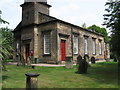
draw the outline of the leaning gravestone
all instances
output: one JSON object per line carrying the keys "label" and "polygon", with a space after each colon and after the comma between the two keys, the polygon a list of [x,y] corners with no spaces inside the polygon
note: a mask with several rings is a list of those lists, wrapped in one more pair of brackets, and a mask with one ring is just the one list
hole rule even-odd
{"label": "leaning gravestone", "polygon": [[73,68],[73,66],[72,57],[67,57],[66,56],[65,67],[69,69]]}
{"label": "leaning gravestone", "polygon": [[91,57],[91,63],[95,63],[95,57]]}

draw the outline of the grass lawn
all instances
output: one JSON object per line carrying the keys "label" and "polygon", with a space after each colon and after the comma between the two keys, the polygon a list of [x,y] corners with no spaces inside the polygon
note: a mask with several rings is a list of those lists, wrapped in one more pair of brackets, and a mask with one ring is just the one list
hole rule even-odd
{"label": "grass lawn", "polygon": [[34,70],[29,67],[18,67],[14,65],[7,65],[7,71],[3,71],[2,75],[3,81],[3,88],[25,88],[26,86],[26,78],[25,73],[36,72],[34,73],[38,73],[41,75],[38,78],[38,87],[41,88],[118,88],[118,70],[117,63],[113,62],[104,62],[100,63],[92,64],[91,67],[88,68],[88,73],[86,74],[78,74],[74,73],[78,70],[77,69],[75,65],[73,69],[67,69],[64,67],[37,67]]}

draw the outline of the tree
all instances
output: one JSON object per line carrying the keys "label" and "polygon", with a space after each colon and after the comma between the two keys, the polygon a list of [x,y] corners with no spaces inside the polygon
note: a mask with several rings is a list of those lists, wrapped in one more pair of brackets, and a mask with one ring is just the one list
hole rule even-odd
{"label": "tree", "polygon": [[89,26],[88,29],[95,30],[95,32],[97,32],[104,35],[105,37],[105,41],[108,42],[109,40],[107,30],[104,28],[98,27],[100,26],[93,25],[91,26]]}
{"label": "tree", "polygon": [[6,44],[10,45],[11,46],[12,46],[13,40],[14,39],[13,36],[12,29],[10,29],[6,27],[7,28],[0,28],[0,31],[2,35],[2,38],[6,38],[5,42],[6,40]]}
{"label": "tree", "polygon": [[120,0],[109,0],[108,3],[107,1],[105,5],[108,6],[107,9],[104,10],[107,11],[107,14],[102,15],[104,16],[104,20],[105,20],[103,25],[106,25],[107,29],[108,27],[111,32],[112,32],[111,37],[111,42],[110,40],[111,48],[113,49],[111,49],[113,53],[118,57],[116,58],[120,58]]}
{"label": "tree", "polygon": [[5,24],[9,24],[9,23],[1,18],[2,11],[0,9],[0,23],[3,24],[1,23]]}
{"label": "tree", "polygon": [[84,28],[86,28],[86,23],[83,23],[82,26]]}
{"label": "tree", "polygon": [[[8,57],[9,59],[10,54],[11,56],[11,51],[14,49],[12,49],[13,35],[10,29],[6,28],[0,28],[0,59],[1,63],[0,61],[2,68],[4,70],[6,70],[5,65],[5,61]],[[1,18],[0,16],[0,23],[8,23],[8,22],[2,19]]]}

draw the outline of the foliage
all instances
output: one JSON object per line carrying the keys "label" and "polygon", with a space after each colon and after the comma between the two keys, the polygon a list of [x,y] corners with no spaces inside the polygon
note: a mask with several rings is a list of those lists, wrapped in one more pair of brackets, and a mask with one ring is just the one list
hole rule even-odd
{"label": "foliage", "polygon": [[13,34],[10,29],[6,28],[0,28],[0,34],[1,34],[0,38],[1,36],[0,41],[0,48],[1,46],[0,51],[0,56],[2,60],[3,70],[7,69],[5,67],[5,63],[6,61],[5,60],[9,58],[11,55],[12,57],[13,46],[12,48],[13,38]]}
{"label": "foliage", "polygon": [[[13,40],[13,35],[10,29],[6,28],[0,28],[0,59],[2,63],[3,68],[2,66],[2,68],[5,70],[6,69],[5,66],[5,60],[9,58],[9,56],[13,55],[12,54],[12,50],[13,50],[12,46]],[[5,23],[3,24],[7,23],[8,23],[8,22],[2,19],[1,18],[0,16],[0,23]],[[0,12],[1,12],[1,11],[0,10]]]}
{"label": "foliage", "polygon": [[25,73],[30,73],[35,72],[33,73],[38,73],[41,75],[38,78],[38,87],[41,88],[112,88],[118,88],[118,70],[117,63],[115,62],[103,62],[105,63],[101,63],[91,64],[91,66],[92,67],[88,68],[88,74],[78,74],[74,73],[78,70],[77,69],[75,65],[73,69],[67,69],[64,67],[37,67],[36,65],[35,69],[33,69],[29,67],[18,67],[15,65],[7,65],[8,71],[3,71],[3,88],[25,88],[26,86],[26,79]]}
{"label": "foliage", "polygon": [[1,18],[0,19],[0,23],[6,24],[10,24],[9,23]]}
{"label": "foliage", "polygon": [[5,43],[11,46],[12,46],[13,40],[14,40],[13,36],[12,29],[10,29],[6,27],[7,28],[0,28],[0,33],[2,34],[2,38],[6,38]]}
{"label": "foliage", "polygon": [[104,28],[98,27],[100,26],[93,25],[91,26],[89,26],[88,29],[95,30],[95,32],[97,32],[104,35],[105,37],[105,41],[108,42],[109,40],[107,30]]}
{"label": "foliage", "polygon": [[10,52],[12,49],[12,48],[9,44],[8,45],[6,41],[7,41],[4,37],[4,39],[0,38],[0,47],[1,45],[0,52],[0,56],[3,60],[8,58],[11,54]]}
{"label": "foliage", "polygon": [[105,20],[103,25],[106,25],[107,29],[108,27],[112,33],[111,36],[111,42],[110,40],[111,44],[112,52],[119,57],[120,57],[120,0],[109,0],[108,3],[107,1],[105,5],[108,6],[107,9],[104,10],[107,11],[107,14],[102,15],[104,16],[104,20]]}
{"label": "foliage", "polygon": [[[3,24],[1,23],[5,24],[9,24],[10,23],[6,21],[1,18],[1,15],[0,17],[0,23]],[[0,15],[2,13],[1,9],[0,11]]]}
{"label": "foliage", "polygon": [[83,23],[82,26],[84,28],[86,28],[86,23]]}

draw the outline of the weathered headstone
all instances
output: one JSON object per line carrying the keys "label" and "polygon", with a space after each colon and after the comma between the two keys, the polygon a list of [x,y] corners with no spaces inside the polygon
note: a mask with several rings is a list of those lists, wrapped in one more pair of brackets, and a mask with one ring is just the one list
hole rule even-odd
{"label": "weathered headstone", "polygon": [[35,64],[39,63],[39,59],[37,58],[34,59],[35,63]]}
{"label": "weathered headstone", "polygon": [[31,66],[31,57],[29,55],[28,60],[28,61],[27,65],[30,66]]}
{"label": "weathered headstone", "polygon": [[91,57],[91,63],[95,63],[95,57]]}
{"label": "weathered headstone", "polygon": [[87,64],[86,60],[82,59],[80,63],[79,62],[78,72],[76,73],[83,74],[87,73],[88,63]]}
{"label": "weathered headstone", "polygon": [[79,65],[82,59],[82,56],[80,54],[77,58],[77,65]]}
{"label": "weathered headstone", "polygon": [[16,55],[17,62],[17,66],[21,66],[22,65],[21,56],[19,54],[17,57]]}
{"label": "weathered headstone", "polygon": [[88,55],[84,55],[85,62],[86,61],[89,65],[89,56]]}
{"label": "weathered headstone", "polygon": [[88,63],[88,67],[90,67],[91,66],[89,62],[89,56],[88,55],[84,55],[84,58],[87,63]]}
{"label": "weathered headstone", "polygon": [[31,68],[34,69],[35,69],[35,66],[32,65]]}
{"label": "weathered headstone", "polygon": [[117,58],[115,56],[114,58],[114,62],[117,62]]}
{"label": "weathered headstone", "polygon": [[21,58],[21,54],[20,50],[17,50],[16,61],[17,59],[17,66],[21,66],[22,64]]}
{"label": "weathered headstone", "polygon": [[69,69],[72,68],[73,68],[73,66],[72,57],[66,57],[65,66],[65,67]]}
{"label": "weathered headstone", "polygon": [[38,84],[38,82],[37,77],[41,74],[32,73],[28,73],[24,75],[26,75],[26,89],[29,90],[37,90]]}
{"label": "weathered headstone", "polygon": [[25,60],[23,56],[21,56],[21,61],[23,66],[25,66]]}

